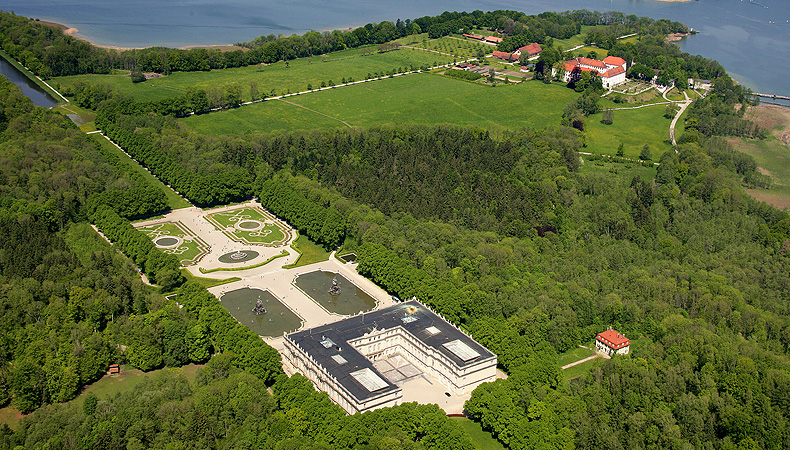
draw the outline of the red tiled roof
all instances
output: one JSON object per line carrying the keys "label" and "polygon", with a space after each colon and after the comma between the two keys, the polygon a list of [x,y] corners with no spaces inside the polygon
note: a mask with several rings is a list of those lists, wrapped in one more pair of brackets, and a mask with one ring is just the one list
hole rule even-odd
{"label": "red tiled roof", "polygon": [[463,34],[463,36],[470,38],[481,40],[484,38],[482,35],[468,34]]}
{"label": "red tiled roof", "polygon": [[622,66],[618,66],[609,70],[601,75],[602,77],[609,78],[626,72],[624,68]]}
{"label": "red tiled roof", "polygon": [[522,52],[526,52],[531,56],[536,54],[542,52],[542,49],[538,43],[533,43],[519,48],[518,50]]}
{"label": "red tiled roof", "polygon": [[577,60],[573,59],[575,60],[570,60],[565,62],[565,70],[568,71],[568,72],[573,70],[579,64]]}
{"label": "red tiled roof", "polygon": [[509,58],[518,59],[518,57],[516,57],[510,53],[499,51],[494,51],[493,53],[493,57],[505,60],[508,60]]}
{"label": "red tiled roof", "polygon": [[583,57],[580,57],[576,59],[578,60],[580,64],[582,64],[595,67],[599,67],[603,69],[606,69],[606,65],[601,61]]}
{"label": "red tiled roof", "polygon": [[502,42],[503,39],[499,37],[493,36],[488,36],[484,38],[486,41],[499,43]]}
{"label": "red tiled roof", "polygon": [[624,65],[626,62],[625,60],[619,57],[613,56],[606,56],[608,57],[604,58],[603,62],[609,65],[620,66]]}
{"label": "red tiled roof", "polygon": [[618,350],[625,347],[630,345],[630,340],[616,331],[611,329],[600,333],[596,336],[596,340],[613,349]]}

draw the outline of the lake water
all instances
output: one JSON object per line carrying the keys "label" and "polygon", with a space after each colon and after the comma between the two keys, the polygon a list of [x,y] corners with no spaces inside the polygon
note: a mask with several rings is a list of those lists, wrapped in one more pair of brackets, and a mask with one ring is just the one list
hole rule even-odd
{"label": "lake water", "polygon": [[35,105],[47,107],[53,106],[58,103],[53,98],[8,62],[4,58],[0,57],[0,73],[21,88],[22,93],[32,99]]}
{"label": "lake water", "polygon": [[790,37],[790,0],[699,0],[687,2],[662,2],[654,0],[438,0],[294,0],[288,2],[265,0],[232,0],[221,2],[214,0],[141,0],[134,2],[114,0],[6,0],[1,7],[21,15],[62,23],[79,29],[79,35],[99,44],[131,47],[223,44],[251,40],[257,36],[269,34],[300,34],[312,29],[323,30],[360,26],[366,23],[434,15],[446,11],[513,9],[530,14],[586,8],[601,11],[622,11],[629,14],[682,21],[701,33],[679,43],[684,51],[718,60],[733,77],[756,91],[790,95]]}

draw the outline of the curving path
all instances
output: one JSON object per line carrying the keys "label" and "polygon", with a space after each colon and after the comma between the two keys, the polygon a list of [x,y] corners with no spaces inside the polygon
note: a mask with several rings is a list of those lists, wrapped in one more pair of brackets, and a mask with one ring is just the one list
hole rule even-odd
{"label": "curving path", "polygon": [[[675,134],[675,127],[678,120],[686,109],[692,102],[692,101],[684,90],[685,101],[681,106],[681,107],[673,119],[670,126],[670,139],[673,146],[675,147],[677,146]],[[677,152],[677,149],[674,150]]]}

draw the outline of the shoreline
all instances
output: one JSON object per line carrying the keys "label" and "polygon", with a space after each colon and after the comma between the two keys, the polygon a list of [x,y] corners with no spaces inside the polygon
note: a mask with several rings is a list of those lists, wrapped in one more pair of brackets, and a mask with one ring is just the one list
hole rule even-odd
{"label": "shoreline", "polygon": [[[104,45],[95,43],[88,38],[79,34],[79,29],[55,22],[40,20],[38,22],[53,28],[58,29],[64,34],[79,40],[86,42],[95,47],[119,51],[132,50],[140,50],[155,47],[165,47],[157,45],[142,47],[130,47],[111,45]],[[166,47],[184,50],[199,48],[217,48],[229,50],[248,50],[244,47],[241,47],[234,44],[215,44],[201,45],[198,44],[194,45],[188,45],[177,47]]]}

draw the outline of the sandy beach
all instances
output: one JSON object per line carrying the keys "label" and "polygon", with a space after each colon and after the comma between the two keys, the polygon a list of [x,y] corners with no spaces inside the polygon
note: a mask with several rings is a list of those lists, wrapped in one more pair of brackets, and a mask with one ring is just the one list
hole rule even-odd
{"label": "sandy beach", "polygon": [[[39,23],[61,30],[65,34],[86,42],[96,47],[120,51],[127,50],[137,50],[151,47],[127,47],[97,44],[84,36],[79,35],[79,30],[74,27],[69,27],[63,24],[45,21],[39,21]],[[248,50],[247,48],[238,46],[233,44],[217,44],[215,45],[190,45],[178,47],[180,49],[207,48],[217,48],[223,51],[243,50],[244,51]]]}

